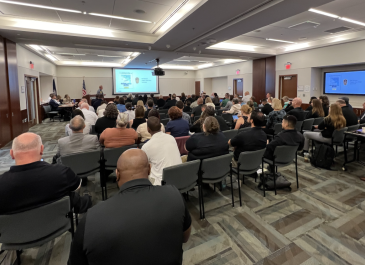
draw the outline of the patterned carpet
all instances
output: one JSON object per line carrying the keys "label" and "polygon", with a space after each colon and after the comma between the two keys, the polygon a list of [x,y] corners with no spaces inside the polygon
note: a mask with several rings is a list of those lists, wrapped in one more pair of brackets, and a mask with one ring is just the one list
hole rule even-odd
{"label": "patterned carpet", "polygon": [[[278,170],[293,183],[291,191],[278,191],[278,196],[269,191],[265,199],[257,188],[254,180],[246,176],[245,183],[241,188],[244,207],[239,207],[237,188],[234,192],[236,207],[231,207],[230,188],[215,192],[211,189],[206,191],[205,201],[206,219],[200,222],[197,192],[190,192],[190,199],[187,203],[193,220],[191,237],[187,243],[183,245],[184,253],[184,264],[202,264],[206,265],[231,264],[249,264],[274,265],[291,264],[295,265],[320,264],[365,264],[365,186],[359,177],[364,176],[365,168],[357,163],[349,164],[347,173],[341,170],[343,155],[341,151],[336,159],[336,170],[330,171],[313,168],[309,163],[305,163],[302,158],[298,158],[300,189],[296,190],[294,165]],[[20,257],[23,265],[63,265],[67,263],[71,238],[68,233],[38,248],[25,250]],[[57,139],[63,136],[65,123],[47,121],[30,129],[41,135],[45,148],[45,160],[50,162],[57,149]],[[8,153],[10,145],[0,150],[0,173],[6,171],[13,163]],[[0,264],[13,264],[15,260],[15,252],[6,252],[0,255]],[[87,189],[92,192],[94,204],[100,200],[100,193],[90,180]],[[116,185],[111,179],[108,185],[109,197],[117,191]],[[363,151],[361,158],[365,158]]]}

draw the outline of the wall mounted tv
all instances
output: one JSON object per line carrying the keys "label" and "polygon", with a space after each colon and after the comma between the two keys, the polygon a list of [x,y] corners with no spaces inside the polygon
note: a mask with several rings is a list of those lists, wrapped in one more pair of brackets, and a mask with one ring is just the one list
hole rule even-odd
{"label": "wall mounted tv", "polygon": [[333,72],[324,72],[324,94],[347,95],[365,95],[365,70],[358,70],[360,71],[355,71]]}

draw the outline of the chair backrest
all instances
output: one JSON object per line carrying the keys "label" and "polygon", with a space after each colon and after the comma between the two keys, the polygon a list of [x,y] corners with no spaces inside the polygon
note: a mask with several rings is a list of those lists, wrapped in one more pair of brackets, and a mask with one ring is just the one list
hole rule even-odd
{"label": "chair backrest", "polygon": [[252,128],[250,127],[244,127],[246,128],[242,128],[238,129],[238,134],[246,130],[248,130]]}
{"label": "chair backrest", "polygon": [[70,219],[66,216],[70,211],[70,200],[68,196],[62,198],[59,200],[37,208],[18,213],[6,215],[0,215],[0,243],[11,244],[19,244],[32,243],[42,239],[48,237],[57,232],[69,230],[71,226]]}
{"label": "chair backrest", "polygon": [[263,149],[255,151],[251,151],[245,152],[240,153],[239,159],[238,159],[237,163],[240,163],[240,170],[249,171],[251,171],[259,168],[261,164],[262,160],[262,158],[266,150],[266,148]]}
{"label": "chair backrest", "polygon": [[191,137],[189,136],[184,136],[182,137],[176,137],[175,139],[180,152],[180,155],[187,155],[188,153],[189,152],[185,150],[185,145],[186,141]]}
{"label": "chair backrest", "polygon": [[165,127],[169,121],[169,118],[165,119],[161,119],[161,122]]}
{"label": "chair backrest", "polygon": [[310,118],[312,119],[307,119],[303,121],[302,130],[305,131],[303,130],[311,131],[313,123],[314,123],[314,118]]}
{"label": "chair backrest", "polygon": [[160,114],[163,113],[167,114],[168,113],[168,109],[160,109],[158,110]]}
{"label": "chair backrest", "polygon": [[45,106],[43,104],[43,108],[46,114],[50,112],[51,111],[51,107],[49,105]]}
{"label": "chair backrest", "polygon": [[352,132],[358,130],[360,125],[358,124],[350,126],[349,126],[347,131]]}
{"label": "chair backrest", "polygon": [[231,139],[237,135],[238,134],[238,130],[229,130],[221,132],[228,138],[226,139]]}
{"label": "chair backrest", "polygon": [[185,192],[187,188],[195,186],[198,180],[198,173],[200,165],[200,159],[195,161],[187,162],[182,164],[169,167],[163,169],[162,179],[166,185],[173,185],[182,192]]}
{"label": "chair backrest", "polygon": [[202,179],[208,179],[210,180],[219,179],[223,177],[229,172],[233,154],[230,154],[232,153],[224,155],[215,157],[202,160],[201,168],[202,174]]}
{"label": "chair backrest", "polygon": [[284,164],[288,164],[292,162],[293,162],[294,159],[298,150],[299,145],[292,146],[286,145],[282,146],[277,146],[274,151],[275,163]]}
{"label": "chair backrest", "polygon": [[222,114],[222,117],[226,122],[231,123],[233,122],[233,115],[231,114],[226,113]]}
{"label": "chair backrest", "polygon": [[96,134],[95,127],[95,125],[91,125],[90,132],[90,134]]}
{"label": "chair backrest", "polygon": [[302,129],[303,121],[297,121],[296,126],[296,130],[300,132]]}
{"label": "chair backrest", "polygon": [[162,119],[166,119],[167,115],[166,113],[160,113],[160,117],[161,121]]}
{"label": "chair backrest", "polygon": [[274,127],[274,134],[276,135],[280,133],[283,129],[282,128],[282,123],[276,123]]}
{"label": "chair backrest", "polygon": [[133,144],[135,145],[122,146],[124,147],[116,148],[105,148],[104,151],[105,166],[108,167],[116,167],[119,158],[126,150],[134,148],[138,148],[137,144]]}
{"label": "chair backrest", "polygon": [[221,109],[220,108],[217,112],[218,117],[219,116],[222,116],[223,110]]}
{"label": "chair backrest", "polygon": [[324,119],[324,117],[318,117],[320,118],[315,118],[314,121],[313,125],[319,125]]}
{"label": "chair backrest", "polygon": [[345,127],[338,130],[335,130],[332,135],[332,143],[335,144],[339,145],[343,143],[345,136],[345,134],[344,134],[348,129],[348,127]]}
{"label": "chair backrest", "polygon": [[63,156],[60,157],[62,164],[66,166],[71,168],[77,175],[83,175],[101,168],[99,163],[100,159],[100,149],[95,151],[81,153],[77,153]]}

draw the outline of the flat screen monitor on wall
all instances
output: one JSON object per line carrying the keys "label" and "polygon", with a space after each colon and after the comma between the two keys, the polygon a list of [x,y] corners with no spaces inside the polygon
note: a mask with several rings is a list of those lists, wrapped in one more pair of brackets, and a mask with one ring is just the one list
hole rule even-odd
{"label": "flat screen monitor on wall", "polygon": [[365,95],[365,71],[347,71],[343,72],[324,72],[324,94],[351,95]]}
{"label": "flat screen monitor on wall", "polygon": [[158,76],[152,76],[153,70],[143,69],[127,69],[113,68],[113,95],[120,95],[132,93],[133,94],[148,94],[152,93],[159,94]]}

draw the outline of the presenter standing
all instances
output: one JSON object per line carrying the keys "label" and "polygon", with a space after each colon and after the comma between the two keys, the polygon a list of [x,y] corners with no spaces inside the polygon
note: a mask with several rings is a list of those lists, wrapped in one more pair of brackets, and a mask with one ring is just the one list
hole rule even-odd
{"label": "presenter standing", "polygon": [[97,95],[103,95],[103,87],[104,86],[100,85],[98,90],[96,94]]}

